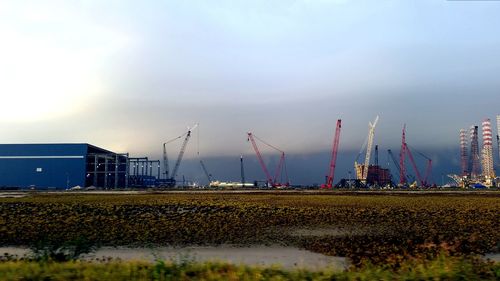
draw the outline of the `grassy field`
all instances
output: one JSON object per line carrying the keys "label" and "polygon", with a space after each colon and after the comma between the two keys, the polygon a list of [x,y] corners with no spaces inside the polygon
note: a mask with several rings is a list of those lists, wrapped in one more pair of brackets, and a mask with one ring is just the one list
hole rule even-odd
{"label": "grassy field", "polygon": [[207,245],[231,244],[246,245],[284,245],[302,248],[323,254],[348,257],[355,268],[365,268],[367,263],[394,269],[401,268],[409,260],[433,261],[440,255],[466,257],[492,252],[499,252],[500,230],[500,197],[499,193],[458,195],[454,194],[385,194],[371,195],[351,193],[309,193],[293,192],[233,193],[195,192],[191,193],[161,193],[128,195],[112,194],[87,195],[83,194],[36,194],[21,198],[0,198],[0,242],[4,245],[34,245],[38,243],[54,244],[69,243],[83,237],[91,245],[101,246],[108,245],[116,246]]}
{"label": "grassy field", "polygon": [[266,268],[213,262],[199,263],[172,263],[159,261],[155,263],[112,261],[101,263],[93,263],[76,261],[57,263],[53,262],[9,261],[0,263],[0,280],[8,281],[13,280],[118,280],[500,280],[500,264],[487,263],[480,261],[440,255],[429,261],[407,261],[397,269],[369,265],[359,269],[353,269],[345,271],[337,271],[326,269],[316,271],[302,270],[287,270],[277,267],[270,267]]}

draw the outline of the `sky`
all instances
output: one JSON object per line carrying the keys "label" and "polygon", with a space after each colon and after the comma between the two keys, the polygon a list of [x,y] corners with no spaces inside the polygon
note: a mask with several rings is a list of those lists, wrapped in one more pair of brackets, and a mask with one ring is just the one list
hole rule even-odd
{"label": "sky", "polygon": [[[223,179],[235,178],[239,168],[239,155],[247,155],[250,177],[263,177],[245,134],[249,131],[286,152],[298,183],[320,182],[326,172],[336,119],[343,119],[339,161],[339,174],[346,175],[368,134],[368,122],[380,115],[374,141],[385,149],[399,150],[402,126],[406,123],[408,144],[436,159],[437,175],[458,171],[458,131],[500,114],[497,101],[500,91],[500,35],[500,1],[459,1],[431,0],[397,1],[300,0],[250,1],[129,1],[125,0],[49,1],[20,1],[0,0],[0,126],[2,143],[21,143],[86,142],[117,152],[129,152],[135,156],[161,157],[162,143],[184,133],[189,126],[200,123],[188,147],[183,171],[190,177],[199,177],[198,152]],[[174,159],[181,143],[172,143],[169,152]],[[274,160],[274,152],[261,147],[269,162]],[[237,159],[234,167],[228,159]]]}

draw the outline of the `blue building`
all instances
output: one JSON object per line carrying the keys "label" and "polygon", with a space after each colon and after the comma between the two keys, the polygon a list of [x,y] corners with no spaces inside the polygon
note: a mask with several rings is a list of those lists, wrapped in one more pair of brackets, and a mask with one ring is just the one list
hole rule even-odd
{"label": "blue building", "polygon": [[92,186],[106,188],[128,187],[128,175],[129,165],[128,154],[119,154],[85,143],[80,144],[0,144],[0,188],[18,188],[55,189],[65,189],[77,186],[84,187]]}

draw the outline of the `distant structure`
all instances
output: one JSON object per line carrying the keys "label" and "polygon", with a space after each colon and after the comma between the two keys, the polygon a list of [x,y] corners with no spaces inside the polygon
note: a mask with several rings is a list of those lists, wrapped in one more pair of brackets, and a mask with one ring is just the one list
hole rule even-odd
{"label": "distant structure", "polygon": [[471,173],[471,177],[476,177],[481,174],[480,173],[480,161],[479,152],[478,131],[478,126],[477,126],[472,125],[470,129],[471,147],[470,159]]}
{"label": "distant structure", "polygon": [[493,166],[493,157],[492,136],[491,123],[490,119],[485,119],[482,123],[483,146],[482,149],[482,174],[485,178],[485,179],[490,181],[495,178],[495,172]]}
{"label": "distant structure", "polygon": [[400,164],[399,162],[400,170],[400,180],[399,184],[401,185],[405,185],[407,183],[406,174],[405,162],[406,150],[406,123],[403,127],[402,132],[402,141],[400,153]]}
{"label": "distant structure", "polygon": [[500,160],[500,115],[497,115],[497,137],[496,135],[498,148],[499,156],[499,162]]}
{"label": "distant structure", "polygon": [[461,166],[461,176],[466,176],[469,174],[468,167],[468,163],[467,144],[468,146],[467,139],[467,133],[465,129],[461,129],[460,132],[460,146]]}
{"label": "distant structure", "polygon": [[244,185],[245,183],[245,177],[244,168],[243,155],[241,155],[240,158],[240,168],[241,184]]}
{"label": "distant structure", "polygon": [[[126,153],[120,154],[116,153],[85,143],[63,143],[59,144],[0,144],[0,189],[16,188],[23,189],[64,189],[73,188],[78,189],[88,187],[113,188],[123,188],[129,186],[129,175],[130,159]],[[142,170],[148,172],[145,161]]]}
{"label": "distant structure", "polygon": [[[478,126],[471,126],[469,131],[470,137],[470,154],[467,156],[467,141],[466,132],[464,129],[460,130],[460,146],[461,170],[459,175],[452,174],[448,176],[454,180],[461,188],[482,188],[495,186],[500,187],[500,178],[496,178],[494,167],[493,144],[493,132],[491,126],[491,120],[487,118],[483,120],[481,125],[482,133],[482,145],[481,150],[479,147]],[[497,115],[497,122],[498,132],[497,139],[500,150],[500,142],[499,138],[500,132],[500,115]]]}

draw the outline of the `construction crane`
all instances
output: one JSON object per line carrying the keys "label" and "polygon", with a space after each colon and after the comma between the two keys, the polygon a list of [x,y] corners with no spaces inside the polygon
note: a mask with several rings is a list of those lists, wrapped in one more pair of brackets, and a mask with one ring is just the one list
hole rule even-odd
{"label": "construction crane", "polygon": [[[196,128],[199,124],[195,124],[192,128],[188,128],[188,131],[179,136],[168,141],[163,144],[163,157],[165,173],[165,185],[169,187],[173,187],[176,183],[175,179],[179,167],[186,149],[189,139],[190,139],[192,130]],[[185,137],[183,142],[181,146],[181,149],[179,153],[172,173],[170,173],[169,169],[167,152],[166,145],[178,139],[183,138],[181,137]]]}
{"label": "construction crane", "polygon": [[[274,187],[285,187],[289,186],[288,174],[287,173],[285,159],[285,152],[266,142],[256,136],[250,132],[248,132],[247,135],[248,136],[247,141],[250,141],[257,156],[260,164],[265,174],[266,178],[266,182],[269,186]],[[275,171],[274,179],[271,175],[264,161],[256,143],[255,139],[259,140],[260,142],[273,149],[280,152],[280,160]],[[280,182],[283,176],[283,171],[285,175],[286,181],[285,183]],[[280,179],[280,181],[277,180]]]}
{"label": "construction crane", "polygon": [[340,135],[341,131],[341,119],[338,119],[337,121],[335,133],[332,148],[331,161],[330,159],[329,172],[326,180],[326,184],[322,185],[322,188],[328,188],[328,189],[332,188],[334,180],[334,176],[336,164],[337,155],[338,151]]}
{"label": "construction crane", "polygon": [[406,124],[404,124],[402,132],[402,142],[400,156],[400,163],[399,167],[400,175],[400,185],[405,185],[407,182],[407,178],[405,164],[405,159],[407,154],[412,166],[420,186],[430,186],[428,181],[431,174],[432,166],[432,160],[424,154],[417,151],[416,152],[427,160],[427,166],[425,174],[425,177],[423,177],[418,169],[414,158],[409,146],[406,141]]}
{"label": "construction crane", "polygon": [[396,158],[392,152],[392,151],[393,150],[389,149],[387,150],[388,154],[392,160],[398,172],[398,175],[400,175],[400,173],[401,169],[397,160],[396,159]]}
{"label": "construction crane", "polygon": [[429,182],[429,178],[432,172],[432,159],[428,157],[424,154],[418,151],[416,151],[412,146],[411,150],[412,150],[427,160],[427,164],[424,176],[422,178],[420,172],[418,172],[417,167],[413,158],[413,156],[411,153],[410,148],[408,144],[406,144],[406,149],[407,151],[415,171],[418,179],[421,185],[425,187],[430,185]]}
{"label": "construction crane", "polygon": [[424,186],[424,183],[420,173],[416,165],[415,161],[411,152],[406,143],[405,144],[405,150],[409,157],[411,163],[416,175],[419,182],[420,182],[421,186]]}
{"label": "construction crane", "polygon": [[366,184],[367,177],[368,175],[369,165],[373,143],[374,135],[375,128],[379,119],[379,115],[378,117],[377,115],[373,123],[369,122],[369,130],[367,142],[367,147],[365,157],[364,165],[362,165],[358,164],[356,160],[355,163],[355,167],[357,179],[361,180],[362,183]]}
{"label": "construction crane", "polygon": [[212,175],[207,171],[206,166],[205,166],[203,161],[201,160],[200,159],[200,164],[207,178],[209,185],[211,181],[212,183]]}

